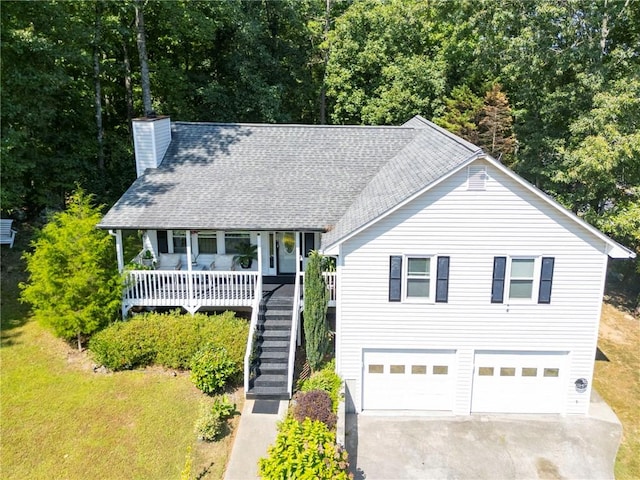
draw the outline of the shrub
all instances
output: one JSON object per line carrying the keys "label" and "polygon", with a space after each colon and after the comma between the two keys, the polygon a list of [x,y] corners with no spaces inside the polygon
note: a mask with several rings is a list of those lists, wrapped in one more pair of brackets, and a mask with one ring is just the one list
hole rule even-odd
{"label": "shrub", "polygon": [[225,348],[236,368],[238,373],[242,372],[244,353],[248,331],[248,326],[245,320],[236,317],[232,311],[220,315],[210,316],[199,314],[193,316],[183,315],[176,311],[166,314],[150,313],[137,316],[127,322],[119,322],[94,335],[89,344],[95,360],[109,369],[116,370],[128,369],[156,364],[169,368],[188,369],[191,358],[208,342]]}
{"label": "shrub", "polygon": [[202,412],[200,417],[196,422],[196,430],[199,440],[209,441],[214,441],[220,438],[224,433],[228,418],[232,417],[235,412],[236,406],[225,396],[220,397],[216,397],[212,406],[208,408],[203,404]]}
{"label": "shrub", "polygon": [[290,417],[282,422],[279,427],[279,433],[274,444],[268,449],[268,457],[259,459],[259,476],[266,480],[292,478],[335,479],[340,480],[354,478],[348,472],[348,454],[342,447],[336,444],[334,435],[324,423],[307,419],[301,423]]}
{"label": "shrub", "polygon": [[209,344],[197,352],[193,357],[190,364],[191,372],[191,380],[201,391],[207,394],[212,394],[222,390],[228,381],[236,372],[236,368],[234,363],[230,358],[225,348],[217,347],[213,344]]}
{"label": "shrub", "polygon": [[299,383],[298,388],[301,392],[306,392],[314,390],[322,390],[328,393],[332,403],[332,411],[336,414],[340,397],[340,392],[342,381],[340,377],[335,371],[335,360],[331,360],[320,370],[312,374],[311,377]]}
{"label": "shrub", "polygon": [[323,422],[329,429],[333,429],[336,425],[337,417],[332,410],[332,402],[328,393],[323,390],[314,390],[306,392],[298,392],[294,395],[292,412],[295,419],[301,422],[306,418]]}
{"label": "shrub", "polygon": [[154,360],[156,354],[153,340],[145,330],[132,323],[125,323],[119,322],[103,330],[92,337],[89,343],[89,348],[97,362],[112,370],[119,370],[130,369],[151,364]]}

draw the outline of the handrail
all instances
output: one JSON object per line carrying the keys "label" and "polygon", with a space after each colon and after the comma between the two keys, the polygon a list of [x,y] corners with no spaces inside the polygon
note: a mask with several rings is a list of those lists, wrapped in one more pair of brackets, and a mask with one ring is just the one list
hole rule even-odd
{"label": "handrail", "polygon": [[292,324],[290,340],[290,346],[288,364],[288,377],[287,390],[290,398],[292,394],[295,358],[298,329],[299,320],[300,298],[300,274],[296,274],[295,279],[294,298],[292,316]]}
{"label": "handrail", "polygon": [[251,357],[253,349],[253,343],[258,321],[260,304],[262,297],[262,276],[259,274],[255,289],[255,296],[252,307],[252,311],[244,360],[244,386],[245,396],[249,389],[251,373]]}

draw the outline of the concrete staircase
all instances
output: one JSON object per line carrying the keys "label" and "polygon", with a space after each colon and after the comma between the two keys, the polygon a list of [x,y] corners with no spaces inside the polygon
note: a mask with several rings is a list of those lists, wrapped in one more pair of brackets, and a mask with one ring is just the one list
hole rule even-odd
{"label": "concrete staircase", "polygon": [[265,296],[260,305],[257,328],[257,335],[256,342],[259,354],[255,364],[257,375],[250,383],[246,397],[252,399],[288,399],[289,395],[287,390],[288,378],[288,363],[293,307],[293,292],[285,284],[282,288],[276,288]]}

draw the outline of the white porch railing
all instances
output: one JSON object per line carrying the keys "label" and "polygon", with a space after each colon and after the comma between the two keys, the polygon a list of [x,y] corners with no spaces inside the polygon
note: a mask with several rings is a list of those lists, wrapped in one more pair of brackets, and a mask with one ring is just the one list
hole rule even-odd
{"label": "white porch railing", "polygon": [[251,271],[244,272],[228,271],[187,271],[165,270],[133,270],[125,272],[125,286],[123,298],[123,309],[126,313],[132,306],[150,306],[154,307],[171,306],[181,306],[193,313],[202,307],[252,306],[256,296],[259,279],[259,272]]}
{"label": "white porch railing", "polygon": [[245,394],[249,390],[252,373],[252,357],[254,348],[253,344],[259,315],[259,309],[262,296],[262,279],[259,275],[255,291],[255,297],[253,301],[250,325],[249,330],[244,361],[244,388]]}
{"label": "white porch railing", "polygon": [[296,280],[294,290],[293,308],[292,312],[290,341],[289,348],[288,368],[287,370],[288,374],[287,391],[290,398],[293,392],[293,382],[295,358],[297,343],[300,314],[300,307],[301,287],[303,275],[296,275]]}
{"label": "white porch railing", "polygon": [[336,306],[336,298],[337,292],[336,288],[337,284],[337,279],[336,272],[323,272],[323,276],[326,284],[329,291],[329,306]]}
{"label": "white porch railing", "polygon": [[[336,272],[323,272],[323,276],[326,284],[329,291],[329,296],[328,307],[336,307],[337,287],[337,279]],[[300,284],[301,292],[304,292],[304,272],[300,272]],[[302,304],[305,303],[303,299]]]}

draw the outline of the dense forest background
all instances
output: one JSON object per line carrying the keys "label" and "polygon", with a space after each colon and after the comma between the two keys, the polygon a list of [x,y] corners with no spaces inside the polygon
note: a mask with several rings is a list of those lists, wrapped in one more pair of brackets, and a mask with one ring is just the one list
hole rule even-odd
{"label": "dense forest background", "polygon": [[[145,114],[140,48],[146,45],[153,111],[184,121],[271,122],[347,124],[401,124],[417,113],[473,141],[570,209],[616,239],[640,252],[640,0],[485,0],[463,1],[412,0],[146,1],[138,0],[100,1],[1,2],[1,119],[2,215],[26,220],[63,205],[65,197],[79,184],[108,206],[117,199],[135,178],[130,127],[131,118]],[[144,17],[144,36],[136,17],[136,12]]]}

